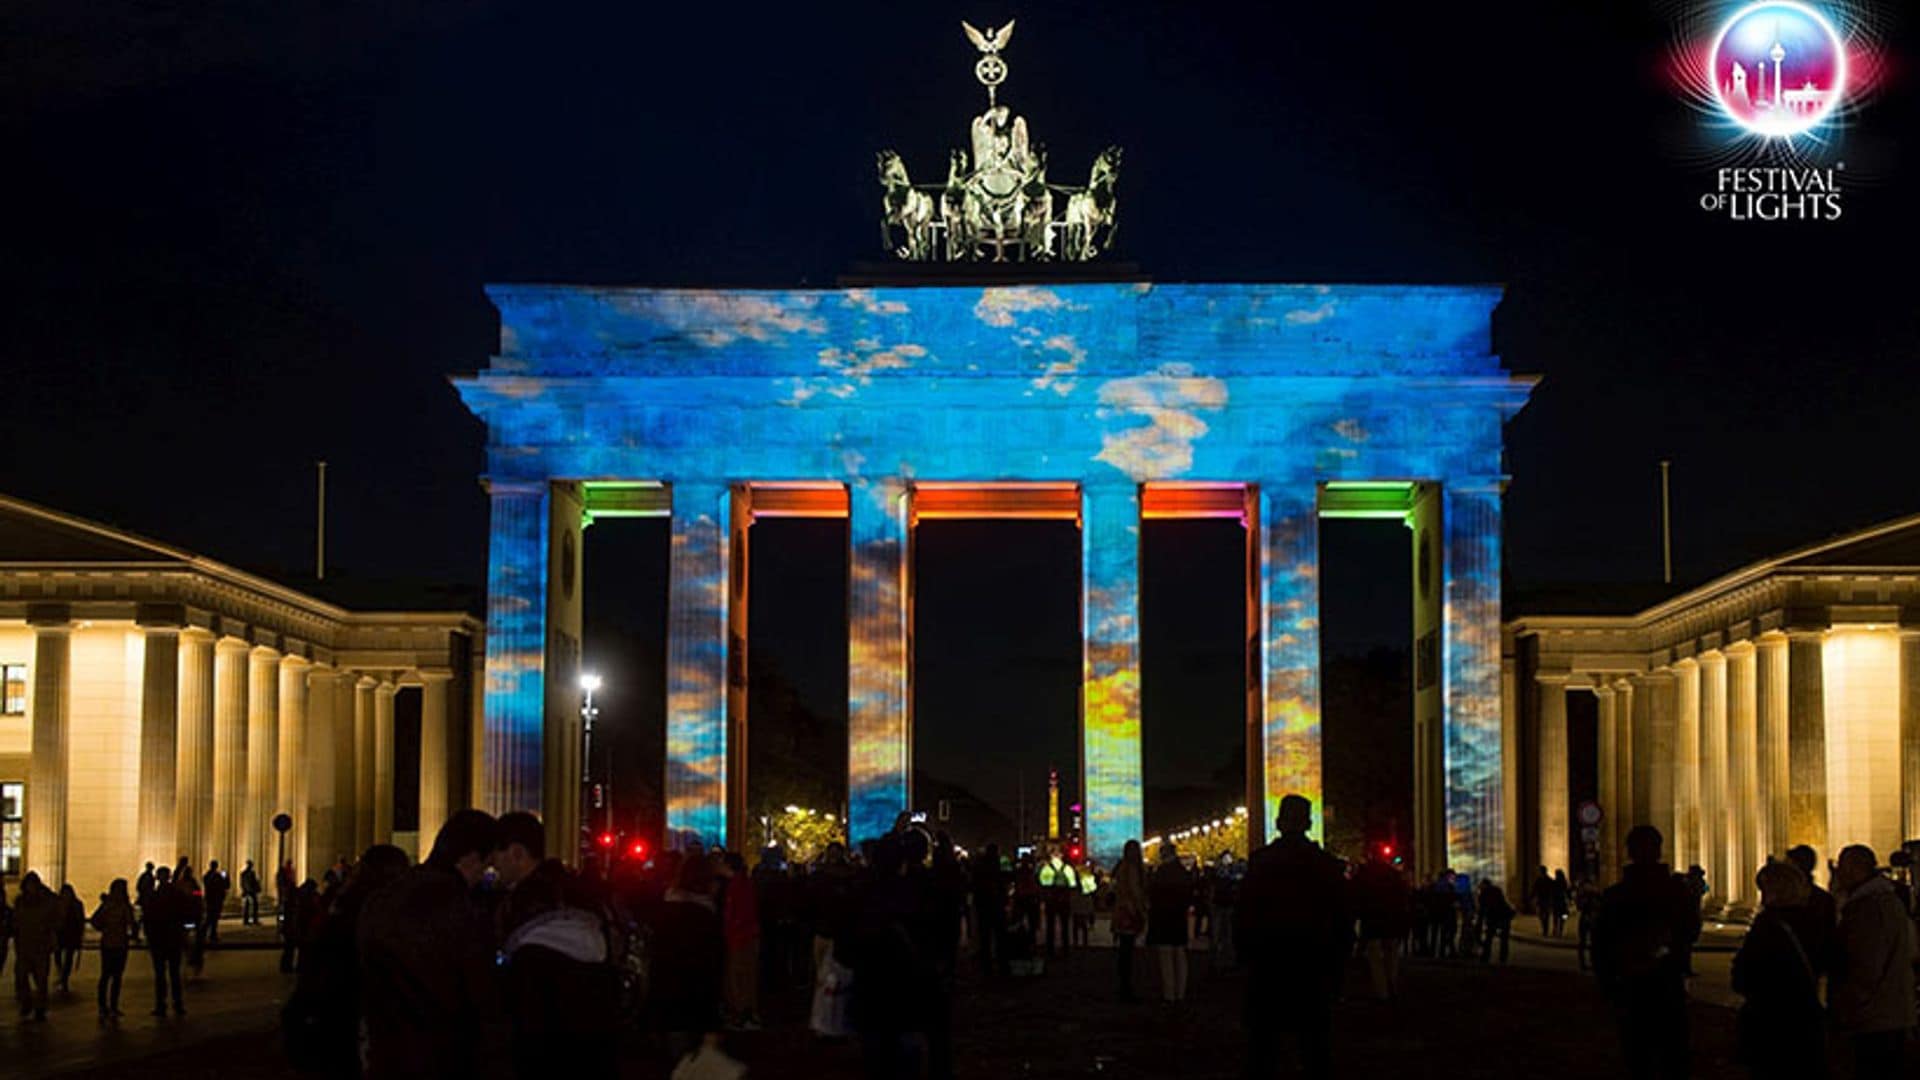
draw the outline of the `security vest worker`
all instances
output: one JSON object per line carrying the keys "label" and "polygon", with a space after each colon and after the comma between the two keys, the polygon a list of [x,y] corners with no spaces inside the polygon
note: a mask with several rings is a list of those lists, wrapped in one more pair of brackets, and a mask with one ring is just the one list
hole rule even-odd
{"label": "security vest worker", "polygon": [[1038,878],[1044,894],[1046,947],[1048,956],[1054,956],[1057,942],[1060,955],[1065,956],[1069,947],[1070,937],[1071,902],[1079,887],[1079,875],[1074,867],[1064,859],[1058,848],[1050,851],[1047,861],[1041,865]]}

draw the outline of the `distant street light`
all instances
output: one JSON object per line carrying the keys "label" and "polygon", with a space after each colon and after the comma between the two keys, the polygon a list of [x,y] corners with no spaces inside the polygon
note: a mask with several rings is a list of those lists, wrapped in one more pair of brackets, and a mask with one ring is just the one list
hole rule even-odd
{"label": "distant street light", "polygon": [[[584,694],[584,699],[581,709],[584,736],[583,759],[583,783],[591,783],[593,756],[593,733],[599,710],[594,702],[594,695],[604,684],[599,674],[583,671],[579,677],[579,685]],[[614,833],[611,766],[610,761],[607,776],[600,786],[601,802],[604,813],[604,834],[610,836]]]}

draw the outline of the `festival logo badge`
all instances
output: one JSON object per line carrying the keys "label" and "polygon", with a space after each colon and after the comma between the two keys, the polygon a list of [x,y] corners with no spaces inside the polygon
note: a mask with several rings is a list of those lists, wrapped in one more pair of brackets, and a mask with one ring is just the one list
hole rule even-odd
{"label": "festival logo badge", "polygon": [[1843,215],[1840,180],[1847,167],[1839,155],[1843,134],[1868,98],[1878,70],[1874,18],[1862,5],[1841,0],[1818,5],[1797,0],[1760,0],[1739,6],[1717,5],[1700,8],[1683,20],[1675,51],[1675,72],[1684,95],[1700,114],[1700,135],[1709,141],[1703,153],[1716,166],[1713,186],[1699,198],[1702,209],[1740,221],[1832,221]]}

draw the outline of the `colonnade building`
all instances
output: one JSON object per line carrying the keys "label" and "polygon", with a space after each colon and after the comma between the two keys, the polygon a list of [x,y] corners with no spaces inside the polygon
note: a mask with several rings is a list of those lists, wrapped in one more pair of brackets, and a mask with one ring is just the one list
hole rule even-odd
{"label": "colonnade building", "polygon": [[[1618,877],[1626,829],[1643,822],[1661,829],[1674,867],[1702,866],[1709,880],[1708,908],[1731,915],[1750,912],[1758,900],[1752,877],[1767,858],[1809,843],[1827,860],[1848,844],[1869,844],[1880,857],[1920,834],[1920,516],[1896,520],[1756,563],[1635,613],[1611,615],[1525,615],[1505,626],[1503,675],[1507,727],[1526,765],[1508,780],[1522,865],[1597,871],[1606,881]],[[1570,745],[1575,731],[1589,745]]]}
{"label": "colonnade building", "polygon": [[[474,678],[483,641],[479,621],[460,612],[356,612],[189,552],[12,498],[0,497],[0,874],[12,877],[33,869],[50,883],[72,882],[83,898],[97,895],[114,877],[134,878],[145,861],[169,866],[185,855],[199,872],[211,858],[235,872],[250,858],[267,884],[283,851],[303,876],[379,841],[415,848],[418,831],[430,836],[451,810],[469,803],[477,742],[469,735],[480,704]],[[418,779],[417,828],[396,832],[396,771],[396,713],[418,716]],[[272,823],[283,812],[292,822],[283,842]]]}

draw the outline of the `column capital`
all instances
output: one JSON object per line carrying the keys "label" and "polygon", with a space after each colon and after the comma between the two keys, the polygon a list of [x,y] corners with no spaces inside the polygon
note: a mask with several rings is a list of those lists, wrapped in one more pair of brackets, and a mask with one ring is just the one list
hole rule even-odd
{"label": "column capital", "polygon": [[244,639],[231,636],[221,635],[216,638],[215,645],[217,650],[228,652],[250,652],[253,647],[251,643]]}
{"label": "column capital", "polygon": [[1611,697],[1616,695],[1617,691],[1614,683],[1603,676],[1594,676],[1591,690],[1598,697]]}
{"label": "column capital", "polygon": [[281,652],[274,647],[262,644],[256,644],[250,650],[250,655],[255,659],[263,661],[276,661],[282,656]]}
{"label": "column capital", "polygon": [[1535,672],[1535,681],[1543,686],[1548,685],[1558,686],[1564,688],[1569,685],[1574,676],[1568,672]]}
{"label": "column capital", "polygon": [[1716,665],[1723,665],[1726,661],[1726,654],[1718,648],[1700,653],[1698,659],[1702,666]]}
{"label": "column capital", "polygon": [[376,695],[392,696],[398,692],[399,685],[389,678],[379,679],[374,687]]}
{"label": "column capital", "polygon": [[1677,674],[1695,669],[1703,662],[1704,657],[1698,656],[1686,656],[1674,660],[1668,668],[1669,673],[1677,675]]}
{"label": "column capital", "polygon": [[295,653],[289,653],[282,656],[280,662],[283,668],[294,668],[311,667],[313,662],[306,657]]}
{"label": "column capital", "polygon": [[481,476],[480,483],[483,489],[489,496],[496,498],[518,496],[544,496],[547,492],[551,481],[546,479],[537,479]]}
{"label": "column capital", "polygon": [[454,677],[454,673],[449,669],[443,668],[422,668],[413,672],[417,679],[424,683],[431,682],[448,682]]}
{"label": "column capital", "polygon": [[362,673],[346,673],[355,677],[355,689],[360,690],[371,690],[379,686],[379,680],[370,675]]}
{"label": "column capital", "polygon": [[1750,638],[1728,643],[1724,651],[1729,660],[1751,654],[1756,651],[1756,642]]}

